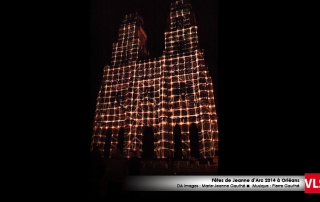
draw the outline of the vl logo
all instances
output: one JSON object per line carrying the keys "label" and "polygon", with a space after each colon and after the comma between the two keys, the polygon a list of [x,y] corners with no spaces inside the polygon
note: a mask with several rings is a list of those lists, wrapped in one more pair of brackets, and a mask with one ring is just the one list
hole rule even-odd
{"label": "vl logo", "polygon": [[320,174],[305,174],[305,193],[320,193]]}

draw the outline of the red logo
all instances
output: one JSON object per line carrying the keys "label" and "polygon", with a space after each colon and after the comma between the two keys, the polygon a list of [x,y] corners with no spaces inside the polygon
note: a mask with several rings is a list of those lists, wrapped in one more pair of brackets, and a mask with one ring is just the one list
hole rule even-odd
{"label": "red logo", "polygon": [[320,193],[320,174],[316,174],[308,173],[310,174],[305,174],[305,193]]}

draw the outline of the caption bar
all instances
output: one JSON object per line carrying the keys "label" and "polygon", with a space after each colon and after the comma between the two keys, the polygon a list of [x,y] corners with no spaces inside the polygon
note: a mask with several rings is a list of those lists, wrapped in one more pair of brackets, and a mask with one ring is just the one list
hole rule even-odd
{"label": "caption bar", "polygon": [[313,188],[317,189],[314,193],[319,193],[320,189],[320,180],[318,185],[314,183],[318,181],[305,178],[309,175],[303,176],[200,176],[130,176],[127,181],[127,185],[128,191],[305,191],[305,187]]}

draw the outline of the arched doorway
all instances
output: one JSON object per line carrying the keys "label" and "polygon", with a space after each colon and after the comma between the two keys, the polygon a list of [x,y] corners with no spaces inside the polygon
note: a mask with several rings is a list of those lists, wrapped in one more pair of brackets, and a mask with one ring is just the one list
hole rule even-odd
{"label": "arched doorway", "polygon": [[109,158],[110,153],[111,141],[112,132],[111,128],[108,128],[106,131],[105,127],[102,131],[102,135],[105,134],[106,136],[104,148],[104,158]]}
{"label": "arched doorway", "polygon": [[174,128],[174,158],[177,159],[181,159],[182,157],[182,150],[181,133],[181,129],[179,125],[177,123]]}
{"label": "arched doorway", "polygon": [[192,123],[189,128],[190,142],[190,156],[192,157],[199,158],[199,153],[200,155],[199,148],[199,144],[198,131],[197,127],[195,123]]}
{"label": "arched doorway", "polygon": [[117,150],[118,148],[123,156],[124,139],[124,129],[125,128],[121,127],[118,132],[118,139]]}
{"label": "arched doorway", "polygon": [[142,148],[142,158],[148,159],[152,159],[154,156],[154,135],[152,127],[146,126],[143,131],[142,142],[143,143]]}

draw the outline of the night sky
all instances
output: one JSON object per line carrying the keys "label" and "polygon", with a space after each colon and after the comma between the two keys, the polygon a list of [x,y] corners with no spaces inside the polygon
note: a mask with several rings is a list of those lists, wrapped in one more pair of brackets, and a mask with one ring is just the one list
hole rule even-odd
{"label": "night sky", "polygon": [[[126,14],[136,11],[143,17],[145,31],[148,37],[147,47],[150,53],[150,58],[160,57],[164,49],[164,33],[167,28],[167,17],[169,16],[171,0],[156,0],[152,1],[148,0],[98,0],[90,2],[90,89],[90,127],[92,128],[96,102],[100,86],[102,79],[103,67],[111,63],[112,43],[117,41],[118,33],[121,22]],[[205,61],[208,65],[209,71],[212,78],[216,96],[218,89],[218,79],[217,75],[218,65],[218,5],[217,0],[205,1],[201,1],[191,0],[190,2],[194,11],[198,28],[198,34],[200,49],[204,49],[205,57]],[[218,101],[216,97],[216,104],[218,106]]]}

